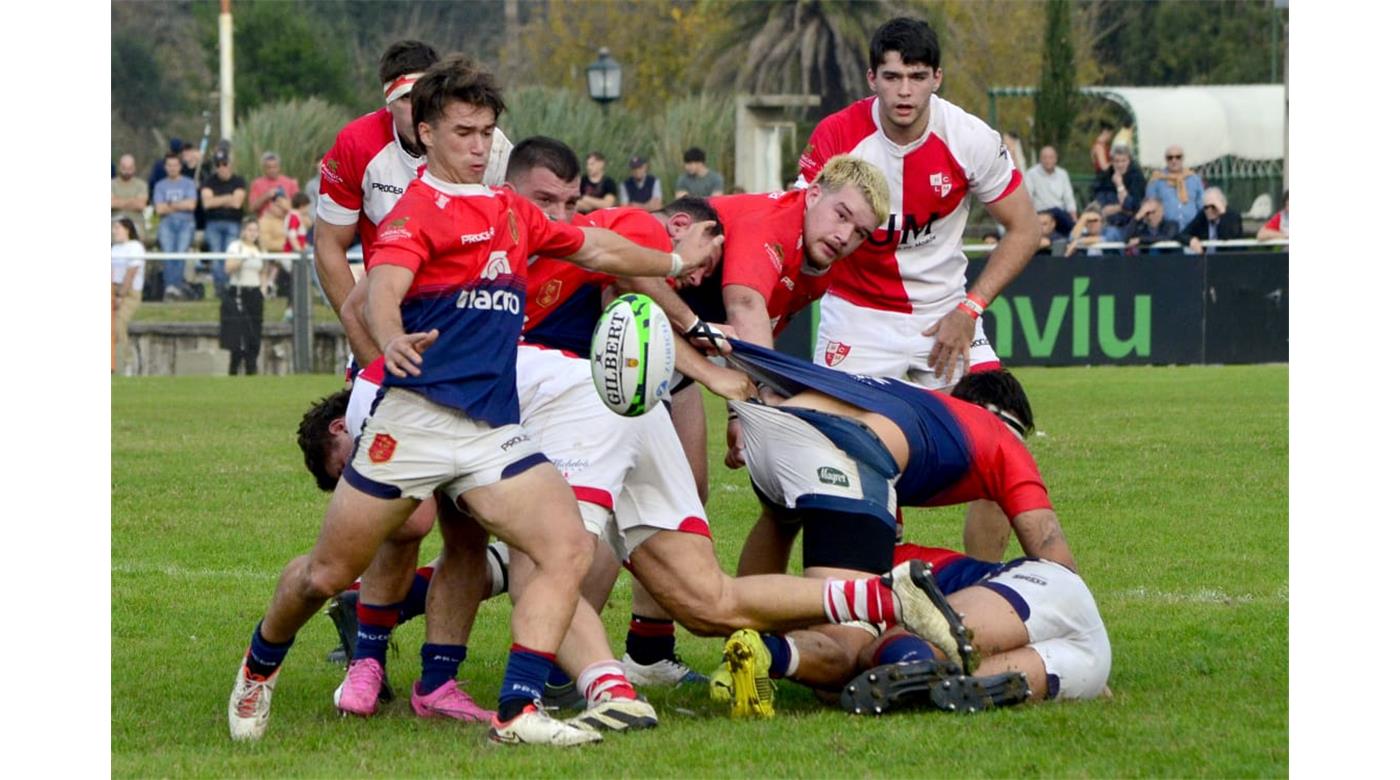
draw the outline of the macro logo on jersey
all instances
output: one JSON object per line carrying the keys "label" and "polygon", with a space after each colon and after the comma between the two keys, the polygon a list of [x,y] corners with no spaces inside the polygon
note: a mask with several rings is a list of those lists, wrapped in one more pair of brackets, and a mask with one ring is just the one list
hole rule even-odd
{"label": "macro logo on jersey", "polygon": [[829,341],[827,344],[824,357],[826,365],[832,367],[840,364],[847,356],[851,349],[850,345],[835,341]]}
{"label": "macro logo on jersey", "polygon": [[381,433],[375,436],[368,450],[368,456],[371,462],[378,464],[389,461],[394,454],[397,444],[396,440],[389,434]]}

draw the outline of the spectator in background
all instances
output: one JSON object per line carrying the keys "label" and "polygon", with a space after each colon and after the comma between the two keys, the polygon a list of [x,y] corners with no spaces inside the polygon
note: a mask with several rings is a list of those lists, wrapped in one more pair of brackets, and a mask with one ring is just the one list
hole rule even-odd
{"label": "spectator in background", "polygon": [[1089,206],[1083,213],[1070,234],[1070,240],[1065,249],[1065,256],[1069,257],[1082,248],[1087,248],[1086,254],[1090,256],[1101,256],[1103,251],[1093,246],[1103,240],[1104,218],[1096,206]]}
{"label": "spectator in background", "polygon": [[580,183],[581,196],[577,205],[577,212],[585,214],[598,209],[614,207],[617,203],[618,190],[615,181],[606,176],[606,158],[599,150],[588,153],[585,164],[586,172]]}
{"label": "spectator in background", "polygon": [[240,237],[229,245],[226,250],[230,256],[225,262],[225,270],[229,283],[221,300],[219,338],[221,347],[230,352],[229,375],[237,375],[241,366],[248,375],[256,374],[261,342],[264,300],[273,294],[272,278],[273,266],[264,262],[259,246],[259,221],[251,216],[243,219]]}
{"label": "spectator in background", "polygon": [[[198,183],[208,176],[208,170],[201,171],[201,166],[203,162],[203,153],[198,146],[191,144],[185,144],[181,151],[181,158],[182,174]],[[194,212],[194,219],[197,232],[202,231],[206,228],[206,218],[202,196],[202,192],[197,187],[196,196],[196,208]]]}
{"label": "spectator in background", "polygon": [[1110,166],[1098,176],[1094,190],[1094,200],[1099,205],[1102,218],[1103,239],[1109,241],[1121,241],[1125,238],[1126,230],[1140,206],[1146,190],[1146,180],[1140,168],[1132,158],[1129,148],[1116,145],[1112,150]]}
{"label": "spectator in background", "polygon": [[1288,212],[1289,204],[1289,194],[1286,189],[1283,194],[1283,206],[1282,210],[1273,215],[1258,231],[1256,235],[1257,240],[1263,241],[1274,240],[1289,240],[1289,216]]}
{"label": "spectator in background", "polygon": [[1020,137],[1015,132],[1002,132],[1002,139],[1003,143],[1011,157],[1016,170],[1024,172],[1027,168],[1026,160]]}
{"label": "spectator in background", "polygon": [[125,370],[130,366],[129,351],[128,326],[141,301],[141,294],[144,283],[144,246],[137,238],[135,223],[128,217],[122,216],[112,221],[111,273],[112,295],[112,374]]}
{"label": "spectator in background", "polygon": [[[224,252],[229,244],[238,238],[244,213],[243,209],[248,193],[246,180],[233,172],[230,155],[226,150],[216,150],[213,160],[214,170],[202,183],[201,193],[206,212],[205,238],[210,252],[217,253]],[[223,260],[215,260],[210,267],[216,295],[221,298],[227,283]]]}
{"label": "spectator in background", "polygon": [[1059,231],[1056,217],[1049,211],[1040,211],[1037,215],[1041,233],[1040,242],[1035,255],[1056,255],[1063,254],[1066,246],[1066,235]]}
{"label": "spectator in background", "polygon": [[1158,199],[1149,195],[1144,200],[1128,230],[1127,239],[1127,249],[1129,254],[1136,254],[1140,246],[1150,246],[1156,242],[1173,240],[1180,231],[1179,223],[1166,217],[1163,203]]}
{"label": "spectator in background", "polygon": [[1047,145],[1040,150],[1038,165],[1026,171],[1024,179],[1031,196],[1034,209],[1039,213],[1049,212],[1056,224],[1056,232],[1068,233],[1078,218],[1077,205],[1068,172],[1058,166],[1058,154],[1054,147]]}
{"label": "spectator in background", "polygon": [[1110,143],[1113,136],[1113,128],[1110,123],[1101,121],[1099,125],[1099,132],[1090,150],[1092,168],[1096,175],[1101,173],[1110,167],[1111,147]]}
{"label": "spectator in background", "polygon": [[[156,184],[167,176],[163,157],[154,161],[152,170],[147,180],[149,189],[153,192]],[[185,146],[182,140],[178,138],[170,138],[168,145],[168,152],[180,156]],[[193,180],[195,175],[193,170],[184,171],[183,158],[181,164],[182,172]]]}
{"label": "spectator in background", "polygon": [[1165,152],[1166,169],[1154,171],[1146,190],[1146,196],[1155,198],[1161,202],[1166,219],[1180,225],[1189,224],[1200,210],[1203,202],[1204,185],[1200,176],[1184,166],[1184,152],[1180,146],[1172,145]]}
{"label": "spectator in background", "polygon": [[290,197],[300,191],[297,182],[293,179],[282,174],[279,155],[269,151],[262,155],[261,162],[263,175],[253,180],[250,190],[250,209],[257,217],[262,218],[270,205],[279,196],[285,196],[289,203],[277,217],[279,221],[285,217],[290,201]]}
{"label": "spectator in background", "polygon": [[[308,250],[308,229],[311,224],[311,198],[304,192],[299,192],[291,198],[289,211],[284,220],[285,241],[280,251],[287,253],[299,253]],[[277,295],[291,300],[292,260],[280,260],[273,263],[276,267],[274,273]],[[287,320],[294,316],[290,305],[285,313]]]}
{"label": "spectator in background", "polygon": [[662,207],[662,192],[659,180],[648,172],[649,167],[647,157],[635,156],[629,162],[630,176],[624,181],[620,194],[620,205],[629,205],[649,211],[655,211]]}
{"label": "spectator in background", "polygon": [[[133,230],[145,226],[144,210],[149,202],[149,186],[147,182],[136,177],[136,163],[132,155],[126,153],[120,157],[117,168],[117,174],[112,180],[112,192],[111,215],[113,220],[123,218],[130,220]],[[133,233],[131,238],[138,241],[142,238],[141,233]]]}
{"label": "spectator in background", "polygon": [[[1217,187],[1211,187],[1204,192],[1202,209],[1177,237],[1178,241],[1187,245],[1187,251],[1193,254],[1200,254],[1203,248],[1203,241],[1227,240],[1238,239],[1243,236],[1242,219],[1238,213],[1228,208],[1228,201],[1222,190]],[[1214,246],[1204,249],[1207,254],[1214,253],[1218,250]]]}
{"label": "spectator in background", "polygon": [[[197,189],[193,180],[182,174],[180,155],[171,151],[164,159],[165,177],[156,183],[153,192],[156,213],[161,217],[158,229],[158,244],[162,252],[177,253],[189,252],[193,241],[195,229],[194,212],[197,200]],[[192,297],[192,291],[184,281],[185,259],[171,260],[163,262],[163,297],[179,299]]]}
{"label": "spectator in background", "polygon": [[688,195],[699,197],[724,194],[724,177],[707,169],[705,152],[696,146],[684,151],[683,158],[684,173],[677,178],[675,197],[679,198]]}

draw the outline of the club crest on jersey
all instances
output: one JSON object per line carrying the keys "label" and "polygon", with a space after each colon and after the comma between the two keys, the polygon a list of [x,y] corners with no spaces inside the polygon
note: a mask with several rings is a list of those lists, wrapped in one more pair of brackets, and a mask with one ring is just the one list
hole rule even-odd
{"label": "club crest on jersey", "polygon": [[764,247],[768,257],[776,270],[781,270],[783,264],[784,250],[781,244],[775,243],[766,243]]}
{"label": "club crest on jersey", "polygon": [[397,444],[396,440],[389,434],[381,433],[376,434],[368,450],[368,456],[371,462],[378,464],[387,462],[391,459],[395,451]]}
{"label": "club crest on jersey", "polygon": [[562,281],[558,279],[552,279],[545,284],[537,296],[537,304],[542,307],[547,307],[553,304],[559,299],[562,289]]}
{"label": "club crest on jersey", "polygon": [[379,240],[386,241],[411,238],[411,232],[405,227],[410,218],[408,216],[404,216],[389,222],[379,233],[377,237]]}
{"label": "club crest on jersey", "polygon": [[440,210],[444,209],[449,202],[449,198],[445,194],[439,193],[435,200],[435,204]]}
{"label": "club crest on jersey", "polygon": [[516,216],[513,209],[507,210],[507,217],[508,229],[513,242],[518,243],[520,239]]}
{"label": "club crest on jersey", "polygon": [[339,162],[332,158],[326,157],[321,166],[321,171],[324,178],[338,184],[343,182],[338,175]]}
{"label": "club crest on jersey", "polygon": [[953,188],[953,184],[951,178],[942,173],[936,173],[929,177],[930,186],[935,190],[939,192],[941,197],[947,197]]}
{"label": "club crest on jersey", "polygon": [[850,345],[834,341],[829,341],[826,347],[824,359],[827,366],[832,367],[838,365],[846,358],[850,351]]}

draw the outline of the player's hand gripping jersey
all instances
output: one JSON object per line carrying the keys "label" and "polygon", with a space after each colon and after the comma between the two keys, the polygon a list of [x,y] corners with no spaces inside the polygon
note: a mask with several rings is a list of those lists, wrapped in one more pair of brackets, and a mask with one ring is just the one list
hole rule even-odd
{"label": "player's hand gripping jersey", "polygon": [[[360,239],[367,259],[375,244],[378,227],[412,181],[418,176],[427,160],[409,154],[400,143],[389,108],[382,108],[350,122],[338,134],[332,147],[322,160],[320,168],[321,186],[315,213],[319,218],[336,225],[358,224]],[[512,144],[500,130],[496,129],[483,183],[493,186],[501,185]]]}
{"label": "player's hand gripping jersey", "polygon": [[800,160],[799,188],[811,185],[831,156],[850,153],[879,167],[890,185],[892,215],[856,252],[832,268],[829,294],[863,307],[892,312],[941,316],[962,301],[967,260],[961,249],[972,196],[984,203],[996,202],[1016,189],[1022,179],[996,132],[979,119],[935,95],[931,97],[929,125],[923,137],[906,146],[896,145],[880,130],[875,96],[859,101],[819,122]]}
{"label": "player's hand gripping jersey", "polygon": [[[592,271],[554,257],[535,256],[530,257],[523,338],[526,342],[565,351],[575,355],[588,355],[593,328],[602,314],[602,290],[616,281],[616,277]],[[672,242],[664,225],[648,212],[637,208],[609,208],[575,216],[572,223],[579,228],[592,227],[608,229],[642,246],[664,252],[672,252]]]}
{"label": "player's hand gripping jersey", "polygon": [[402,386],[495,427],[520,421],[515,381],[516,350],[523,321],[527,258],[536,253],[565,256],[579,252],[585,239],[581,230],[571,225],[550,222],[534,204],[508,190],[440,182],[428,173],[409,184],[401,200],[385,218],[369,266],[398,265],[415,273],[401,306],[404,333],[439,331],[437,342],[422,354],[421,375],[401,378],[386,374],[385,387]]}

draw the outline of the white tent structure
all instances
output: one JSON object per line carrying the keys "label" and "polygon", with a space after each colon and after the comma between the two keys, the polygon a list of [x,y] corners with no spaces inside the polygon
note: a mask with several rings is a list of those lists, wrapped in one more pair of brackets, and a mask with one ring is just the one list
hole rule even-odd
{"label": "white tent structure", "polygon": [[1284,85],[1263,85],[1156,87],[1096,87],[1083,89],[1085,94],[1112,101],[1127,110],[1134,119],[1136,156],[1148,165],[1159,165],[1166,148],[1175,143],[1183,148],[1186,166],[1195,167],[1228,156],[1243,160],[1272,161],[1285,159],[1285,129],[1286,111]]}

